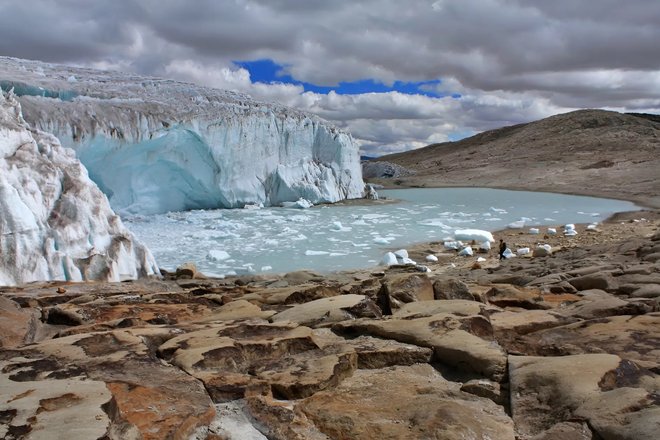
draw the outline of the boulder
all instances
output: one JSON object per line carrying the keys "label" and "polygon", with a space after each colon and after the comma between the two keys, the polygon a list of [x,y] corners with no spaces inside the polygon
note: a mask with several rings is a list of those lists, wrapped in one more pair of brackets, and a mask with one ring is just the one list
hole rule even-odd
{"label": "boulder", "polygon": [[460,299],[467,300],[475,300],[474,296],[470,291],[469,287],[465,283],[458,279],[454,278],[447,278],[445,279],[439,279],[434,281],[433,286],[434,299],[439,300],[447,299],[448,300]]}
{"label": "boulder", "polygon": [[416,301],[428,301],[434,299],[434,294],[432,282],[427,275],[423,274],[395,273],[397,274],[389,274],[381,281],[382,287],[379,293],[378,303],[384,314],[391,314],[391,311],[398,308],[403,304]]}
{"label": "boulder", "polygon": [[635,298],[656,298],[660,297],[660,284],[643,284],[633,291],[630,295]]}
{"label": "boulder", "polygon": [[0,328],[2,332],[0,339],[0,349],[6,349],[27,344],[33,342],[41,324],[40,320],[41,314],[36,309],[23,309],[15,302],[7,298],[0,296]]}
{"label": "boulder", "polygon": [[605,272],[597,272],[594,273],[567,279],[567,281],[579,291],[586,290],[596,289],[608,291],[615,291],[617,284],[616,282],[610,274]]}
{"label": "boulder", "polygon": [[187,262],[177,267],[176,272],[176,279],[190,279],[197,278],[198,272],[197,268],[194,262]]}

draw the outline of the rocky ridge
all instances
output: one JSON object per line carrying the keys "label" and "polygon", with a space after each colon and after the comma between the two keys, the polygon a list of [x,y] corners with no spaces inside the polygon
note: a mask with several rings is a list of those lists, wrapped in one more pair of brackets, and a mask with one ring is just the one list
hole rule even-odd
{"label": "rocky ridge", "polygon": [[430,273],[420,273],[413,267],[393,266],[382,271],[321,274],[304,271],[278,276],[207,279],[188,266],[159,280],[143,280],[120,283],[49,283],[0,288],[0,438],[139,439],[399,439],[403,438],[482,439],[655,439],[660,423],[660,221],[656,213],[646,212],[615,218],[591,233],[579,224],[577,237],[533,237],[521,230],[501,233],[512,246],[541,240],[551,243],[553,252],[544,258],[527,255],[498,262],[495,253],[462,258],[431,243],[411,250],[411,256],[431,252],[439,256]]}
{"label": "rocky ridge", "polygon": [[388,186],[429,187],[455,186],[488,187],[579,194],[632,200],[653,207],[660,207],[660,181],[657,177],[660,166],[660,123],[656,115],[626,114],[601,110],[580,110],[528,123],[487,131],[459,141],[435,144],[416,150],[380,157],[375,162],[386,162],[408,170],[408,175],[400,171],[395,179],[370,179],[370,181]]}

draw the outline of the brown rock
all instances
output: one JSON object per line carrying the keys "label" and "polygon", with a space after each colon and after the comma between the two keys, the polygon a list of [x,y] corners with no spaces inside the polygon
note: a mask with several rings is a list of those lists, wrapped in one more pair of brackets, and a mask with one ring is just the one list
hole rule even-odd
{"label": "brown rock", "polygon": [[615,369],[621,360],[617,356],[606,354],[591,354],[589,355],[565,356],[556,358],[513,356],[509,356],[509,374],[511,390],[511,412],[518,433],[524,436],[530,436],[538,434],[561,422],[568,421],[573,410],[581,405],[584,401],[600,397],[601,393],[599,383],[608,371]]}
{"label": "brown rock", "polygon": [[593,273],[568,279],[567,281],[579,291],[597,289],[607,291],[615,291],[617,287],[617,284],[609,273]]}
{"label": "brown rock", "polygon": [[458,384],[447,381],[429,365],[416,365],[407,367],[395,367],[383,370],[360,370],[335,389],[317,393],[299,403],[296,408],[320,431],[330,438],[391,439],[416,438],[440,438],[448,440],[469,438],[482,439],[514,439],[512,422],[504,413],[502,409],[491,401],[461,392]]}
{"label": "brown rock", "polygon": [[[13,356],[0,361],[1,396],[10,396],[25,414],[36,414],[26,429],[35,430],[53,417],[57,420],[44,428],[48,438],[58,438],[60,432],[66,433],[80,430],[79,438],[100,438],[107,432],[109,438],[140,438],[144,439],[187,438],[199,427],[209,424],[215,413],[208,395],[200,383],[179,369],[164,364],[155,358],[143,338],[126,331],[118,331],[77,335],[43,341],[13,352]],[[17,391],[5,393],[5,389]],[[21,401],[24,395],[30,399]]]}
{"label": "brown rock", "polygon": [[655,312],[643,315],[631,316],[624,315],[608,317],[586,321],[540,331],[526,335],[521,339],[529,352],[542,355],[564,356],[570,354],[593,353],[611,353],[653,369],[660,368],[660,313]]}
{"label": "brown rock", "polygon": [[475,300],[474,296],[470,291],[469,287],[463,282],[455,278],[449,278],[447,279],[438,279],[433,283],[434,299],[439,300],[459,299],[468,300]]}
{"label": "brown rock", "polygon": [[268,323],[256,321],[237,323],[217,324],[170,339],[159,348],[161,355],[193,376],[202,380],[216,402],[220,402],[244,397],[247,389],[256,386],[268,387],[278,396],[289,398],[299,398],[336,384],[353,371],[357,365],[357,354],[348,346],[327,345],[322,348],[316,343],[311,328],[298,326],[290,322]]}
{"label": "brown rock", "polygon": [[327,324],[362,317],[381,317],[380,309],[369,299],[362,295],[356,295],[350,294],[320,299],[302,304],[296,305],[282,312],[278,313],[270,318],[274,322],[291,321],[302,325],[315,326],[322,324]]}
{"label": "brown rock", "polygon": [[[502,379],[506,368],[506,357],[500,346],[492,340],[492,329],[487,319],[482,316],[472,316],[462,317],[445,313],[441,313],[428,317],[409,319],[369,320],[346,321],[336,324],[332,327],[335,332],[348,335],[369,335],[432,348],[434,352],[434,360],[454,368],[478,373],[498,381]],[[480,336],[490,339],[482,339]]]}
{"label": "brown rock", "polygon": [[591,319],[616,315],[631,315],[642,314],[650,311],[650,307],[646,307],[641,303],[636,303],[624,300],[614,296],[604,291],[595,289],[584,291],[578,294],[584,299],[571,304],[565,307],[558,309],[558,312],[566,316],[572,316],[584,319]]}
{"label": "brown rock", "polygon": [[415,301],[426,301],[434,299],[434,294],[433,285],[427,275],[417,274],[392,274],[388,275],[382,280],[381,299],[386,305],[383,311],[386,315],[388,306],[392,311],[403,304]]}
{"label": "brown rock", "polygon": [[5,349],[24,345],[33,342],[41,324],[39,319],[41,315],[37,310],[20,308],[17,303],[7,298],[0,296],[0,348]]}
{"label": "brown rock", "polygon": [[488,290],[485,295],[488,302],[499,307],[517,307],[527,309],[549,309],[551,306],[545,303],[538,289],[531,288],[520,288],[509,285],[497,285]]}

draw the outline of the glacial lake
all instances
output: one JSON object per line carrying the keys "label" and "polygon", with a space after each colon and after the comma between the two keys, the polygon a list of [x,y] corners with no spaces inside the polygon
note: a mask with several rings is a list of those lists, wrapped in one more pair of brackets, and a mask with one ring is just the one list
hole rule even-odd
{"label": "glacial lake", "polygon": [[560,194],[475,188],[379,190],[380,198],[394,199],[393,203],[323,205],[308,209],[278,208],[188,211],[124,219],[124,223],[150,248],[161,267],[170,270],[187,261],[193,261],[203,273],[214,276],[271,272],[280,273],[303,269],[325,272],[376,266],[386,251],[407,247],[413,243],[451,239],[455,229],[484,229],[492,232],[504,228],[512,222],[524,220],[523,232],[536,225],[558,226],[570,223],[591,223],[601,221],[616,212],[641,209],[631,202]]}

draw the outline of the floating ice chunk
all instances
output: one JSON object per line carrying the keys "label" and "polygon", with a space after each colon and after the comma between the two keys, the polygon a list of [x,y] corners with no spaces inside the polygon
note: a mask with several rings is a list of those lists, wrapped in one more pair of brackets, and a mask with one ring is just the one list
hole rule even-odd
{"label": "floating ice chunk", "polygon": [[261,271],[264,272],[269,271],[273,269],[272,266],[266,265],[261,267]]}
{"label": "floating ice chunk", "polygon": [[478,257],[476,261],[479,262],[485,262],[486,260],[486,258],[482,257]]}
{"label": "floating ice chunk", "polygon": [[407,251],[408,250],[402,249],[395,251],[394,254],[398,259],[402,259],[410,257]]}
{"label": "floating ice chunk", "polygon": [[557,233],[556,229],[554,228],[547,228],[547,233],[550,235],[556,235]]}
{"label": "floating ice chunk", "polygon": [[73,75],[71,75],[67,78],[67,82],[72,83],[73,83],[77,82],[77,78]]}
{"label": "floating ice chunk", "polygon": [[435,227],[443,229],[447,229],[448,227],[446,224],[439,219],[427,219],[425,220],[420,221],[416,222],[420,225],[425,226]]}
{"label": "floating ice chunk", "polygon": [[526,247],[522,248],[517,249],[517,254],[523,256],[521,255],[526,255],[530,253],[530,248]]}
{"label": "floating ice chunk", "polygon": [[329,256],[334,257],[341,256],[345,256],[349,255],[348,253],[336,252],[331,252],[329,255]]}
{"label": "floating ice chunk", "polygon": [[463,243],[460,241],[445,241],[443,244],[446,249],[448,249],[457,250],[463,246]]}
{"label": "floating ice chunk", "polygon": [[297,201],[293,202],[283,202],[282,201],[281,206],[287,208],[301,209],[305,209],[310,208],[314,206],[313,203],[308,200],[303,198],[299,198]]}
{"label": "floating ice chunk", "polygon": [[263,204],[261,203],[248,203],[250,204],[245,204],[243,209],[252,210],[257,210],[263,208]]}
{"label": "floating ice chunk", "polygon": [[350,227],[344,227],[341,222],[337,221],[336,220],[333,224],[332,229],[336,231],[345,232],[351,231],[353,229]]}
{"label": "floating ice chunk", "polygon": [[540,232],[541,231],[537,228],[530,228],[529,231],[530,234],[539,234]]}
{"label": "floating ice chunk", "polygon": [[305,253],[306,256],[318,256],[327,255],[330,253],[326,251],[324,251],[306,250]]}
{"label": "floating ice chunk", "polygon": [[485,241],[481,243],[480,242],[479,249],[482,250],[487,251],[491,250],[491,245],[489,241]]}
{"label": "floating ice chunk", "polygon": [[507,227],[513,229],[522,229],[525,225],[525,221],[521,219],[522,220],[515,221],[508,224]]}
{"label": "floating ice chunk", "polygon": [[387,252],[383,257],[380,262],[381,265],[388,266],[399,264],[396,257],[395,254],[391,252]]}
{"label": "floating ice chunk", "polygon": [[430,262],[437,262],[438,260],[438,258],[434,255],[427,255],[425,259]]}
{"label": "floating ice chunk", "polygon": [[461,230],[457,230],[453,233],[456,240],[462,240],[469,241],[474,240],[480,242],[488,241],[490,242],[494,242],[493,235],[489,232],[484,230],[474,229],[465,229]]}
{"label": "floating ice chunk", "polygon": [[490,210],[494,212],[501,213],[506,213],[508,212],[504,209],[492,207],[490,207]]}
{"label": "floating ice chunk", "polygon": [[473,252],[471,246],[466,246],[457,254],[460,256],[472,256],[473,254]]}
{"label": "floating ice chunk", "polygon": [[386,245],[390,243],[390,241],[394,240],[394,238],[387,237],[387,238],[378,236],[380,237],[375,237],[373,240],[373,242],[377,244],[381,244]]}
{"label": "floating ice chunk", "polygon": [[225,251],[221,250],[210,250],[207,254],[206,259],[212,261],[222,261],[227,260],[230,258],[230,254]]}

